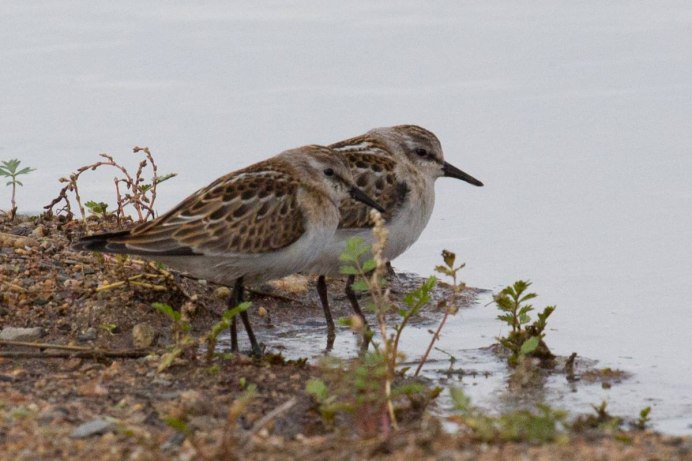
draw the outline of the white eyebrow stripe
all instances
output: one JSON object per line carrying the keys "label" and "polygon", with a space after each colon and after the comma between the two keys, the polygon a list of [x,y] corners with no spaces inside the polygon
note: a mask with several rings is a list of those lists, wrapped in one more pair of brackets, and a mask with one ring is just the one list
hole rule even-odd
{"label": "white eyebrow stripe", "polygon": [[347,145],[336,148],[333,149],[337,151],[366,150],[372,147],[372,143],[368,141],[363,141],[362,143],[356,144]]}

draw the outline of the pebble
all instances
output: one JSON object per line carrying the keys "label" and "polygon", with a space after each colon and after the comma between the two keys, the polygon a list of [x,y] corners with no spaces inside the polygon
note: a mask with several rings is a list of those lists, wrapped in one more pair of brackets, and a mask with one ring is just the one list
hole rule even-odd
{"label": "pebble", "polygon": [[26,328],[8,327],[4,327],[0,332],[0,340],[13,341],[33,341],[38,339],[43,336],[43,332],[42,328],[38,327]]}
{"label": "pebble", "polygon": [[226,301],[230,297],[231,291],[229,288],[225,287],[219,287],[214,290],[214,294],[216,298],[222,300]]}
{"label": "pebble", "polygon": [[82,424],[76,428],[70,433],[70,437],[75,438],[84,438],[89,437],[95,435],[99,435],[109,431],[115,428],[115,426],[112,422],[101,419],[96,419]]}
{"label": "pebble", "polygon": [[37,238],[45,237],[47,234],[45,227],[41,224],[40,224],[34,228],[29,235],[32,237]]}
{"label": "pebble", "polygon": [[132,343],[135,348],[146,348],[150,347],[155,344],[158,338],[158,334],[156,330],[148,323],[143,322],[135,325],[132,329]]}
{"label": "pebble", "polygon": [[79,342],[83,342],[95,340],[97,337],[97,333],[95,328],[91,327],[90,327],[81,333],[77,335],[77,339]]}

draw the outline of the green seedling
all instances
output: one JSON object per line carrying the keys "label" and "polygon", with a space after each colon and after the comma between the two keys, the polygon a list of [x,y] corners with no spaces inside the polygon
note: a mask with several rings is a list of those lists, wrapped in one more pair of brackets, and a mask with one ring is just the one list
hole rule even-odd
{"label": "green seedling", "polygon": [[188,348],[196,343],[189,334],[191,327],[190,323],[183,320],[183,316],[180,312],[175,310],[169,305],[165,303],[152,303],[152,307],[165,315],[171,320],[172,324],[171,328],[175,343],[173,348],[162,355],[159,365],[157,369],[160,372],[170,367],[179,356]]}
{"label": "green seedling", "polygon": [[151,304],[153,308],[167,316],[172,321],[172,332],[176,345],[179,345],[181,339],[181,335],[190,331],[191,325],[187,322],[183,321],[181,312],[175,310],[169,305],[165,303],[156,302]]}
{"label": "green seedling", "polygon": [[640,411],[639,416],[637,420],[634,425],[636,429],[643,430],[647,428],[651,421],[650,417],[651,407],[647,406]]}
{"label": "green seedling", "polygon": [[224,312],[221,320],[213,325],[210,331],[206,336],[207,350],[206,358],[208,362],[212,362],[215,351],[218,335],[229,328],[232,322],[233,318],[242,312],[247,310],[251,306],[251,302],[244,302],[237,306]]}
{"label": "green seedling", "polygon": [[28,174],[36,169],[29,167],[19,168],[21,161],[17,159],[12,159],[7,161],[2,161],[0,165],[0,175],[11,179],[6,184],[7,186],[11,186],[12,190],[11,195],[11,208],[9,214],[9,219],[14,220],[17,211],[16,196],[16,185],[23,186],[23,183],[16,178],[19,176]]}
{"label": "green seedling", "polygon": [[83,205],[95,216],[101,218],[105,218],[108,214],[107,209],[109,204],[102,202],[88,201]]}
{"label": "green seedling", "polygon": [[622,423],[622,418],[610,414],[607,410],[607,401],[602,401],[601,405],[592,405],[595,414],[583,415],[576,418],[572,424],[572,429],[577,432],[582,432],[588,430],[594,430],[611,433],[619,430]]}
{"label": "green seedling", "polygon": [[566,431],[566,424],[567,412],[539,403],[534,410],[523,409],[513,410],[497,416],[492,416],[484,413],[472,406],[470,398],[459,388],[450,388],[450,394],[457,414],[452,419],[469,431],[472,438],[476,440],[488,443],[493,442],[517,442],[544,443],[565,440],[567,436]]}
{"label": "green seedling", "polygon": [[520,280],[505,288],[494,296],[494,302],[501,313],[497,318],[510,326],[511,330],[506,337],[497,337],[499,343],[510,352],[508,363],[513,367],[526,357],[538,358],[545,365],[549,365],[554,357],[543,340],[548,318],[556,308],[555,306],[548,306],[538,315],[538,319],[531,323],[531,317],[529,313],[535,309],[528,301],[537,297],[536,293],[525,293],[531,283],[527,281]]}
{"label": "green seedling", "polygon": [[[371,249],[362,239],[354,238],[349,240],[340,258],[343,263],[341,273],[358,277],[358,281],[351,286],[355,291],[368,292],[370,301],[366,308],[375,313],[380,342],[373,342],[374,351],[364,353],[349,362],[328,357],[320,363],[324,379],[310,380],[305,392],[313,396],[326,423],[331,424],[336,414],[341,412],[351,414],[355,424],[361,434],[373,435],[397,427],[397,423],[394,400],[406,396],[412,405],[421,408],[420,401],[426,404],[440,392],[439,388],[429,389],[419,381],[402,380],[406,370],[396,370],[404,355],[398,350],[404,330],[431,300],[432,291],[438,282],[436,277],[430,277],[417,288],[403,297],[403,304],[399,307],[391,300],[389,290],[385,287],[386,261],[381,254],[388,236],[380,213],[373,212],[371,216],[375,224],[373,230],[375,241]],[[449,273],[454,275],[463,265],[455,267],[453,253],[445,252]],[[456,305],[453,299],[450,305]],[[426,359],[428,351],[421,361]]]}

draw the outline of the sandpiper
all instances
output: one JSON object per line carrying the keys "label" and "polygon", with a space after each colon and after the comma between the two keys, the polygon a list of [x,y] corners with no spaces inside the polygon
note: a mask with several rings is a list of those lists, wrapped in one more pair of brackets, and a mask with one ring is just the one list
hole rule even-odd
{"label": "sandpiper", "polygon": [[[483,186],[483,183],[445,161],[439,139],[431,132],[416,125],[401,125],[374,129],[365,134],[333,144],[329,147],[348,163],[357,186],[384,206],[386,210],[384,216],[389,232],[389,238],[383,254],[390,261],[399,256],[417,240],[426,226],[432,213],[435,198],[434,183],[437,178],[444,176],[460,179],[476,186]],[[310,267],[309,272],[318,274],[317,289],[324,311],[328,327],[328,350],[332,346],[335,335],[335,328],[328,302],[325,275],[337,275],[342,264],[339,257],[350,237],[358,236],[372,244],[372,234],[368,208],[347,198],[340,203],[341,219],[339,225],[330,242]],[[355,276],[349,276],[346,286],[346,294],[355,313],[365,320],[351,286]]]}
{"label": "sandpiper", "polygon": [[[332,240],[340,219],[339,204],[349,197],[382,211],[382,207],[354,185],[353,176],[343,159],[327,147],[311,145],[286,151],[274,157],[221,177],[188,197],[170,211],[154,220],[124,231],[86,236],[73,245],[75,250],[131,254],[159,261],[173,268],[213,282],[233,287],[228,307],[233,307],[243,301],[243,282],[257,283],[285,276],[306,269]],[[252,330],[246,311],[241,316],[255,355],[261,355],[261,350]],[[234,324],[232,330],[232,345],[237,351],[237,338]]]}

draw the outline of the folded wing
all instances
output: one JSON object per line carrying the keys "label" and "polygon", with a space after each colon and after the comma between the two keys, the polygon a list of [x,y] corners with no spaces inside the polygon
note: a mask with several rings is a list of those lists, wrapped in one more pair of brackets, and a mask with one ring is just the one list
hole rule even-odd
{"label": "folded wing", "polygon": [[246,170],[225,176],[189,197],[163,216],[127,231],[85,237],[75,245],[74,249],[119,253],[136,254],[153,257],[162,256],[254,254],[276,251],[285,247],[299,239],[304,232],[304,219],[296,198],[299,184],[284,171],[267,169],[258,171]]}

